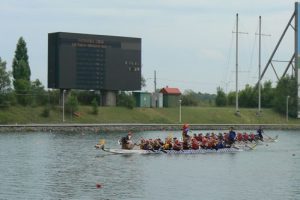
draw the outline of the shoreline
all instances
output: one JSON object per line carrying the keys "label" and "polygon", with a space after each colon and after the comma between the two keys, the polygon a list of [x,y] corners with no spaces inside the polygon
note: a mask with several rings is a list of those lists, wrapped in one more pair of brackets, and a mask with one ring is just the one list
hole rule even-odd
{"label": "shoreline", "polygon": [[[13,125],[0,125],[0,133],[7,132],[117,132],[140,131],[180,131],[183,124],[15,124]],[[256,130],[260,125],[266,130],[300,130],[300,124],[190,124],[190,130],[228,130],[232,125],[235,130]]]}

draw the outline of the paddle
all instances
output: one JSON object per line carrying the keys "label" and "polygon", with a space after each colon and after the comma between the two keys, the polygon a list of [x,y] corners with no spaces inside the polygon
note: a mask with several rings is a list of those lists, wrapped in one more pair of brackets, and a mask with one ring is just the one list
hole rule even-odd
{"label": "paddle", "polygon": [[264,132],[263,134],[269,138],[269,139],[274,141],[276,140],[266,134]]}
{"label": "paddle", "polygon": [[169,133],[167,137],[168,139],[172,139],[173,137],[173,133]]}
{"label": "paddle", "polygon": [[169,153],[167,151],[162,148],[160,148],[159,151],[162,151],[164,153]]}
{"label": "paddle", "polygon": [[241,148],[234,146],[236,145],[232,144],[231,147],[239,150]]}
{"label": "paddle", "polygon": [[244,145],[247,147],[251,149],[251,150],[255,150],[254,149],[257,144],[257,143],[252,146],[252,147],[246,144]]}

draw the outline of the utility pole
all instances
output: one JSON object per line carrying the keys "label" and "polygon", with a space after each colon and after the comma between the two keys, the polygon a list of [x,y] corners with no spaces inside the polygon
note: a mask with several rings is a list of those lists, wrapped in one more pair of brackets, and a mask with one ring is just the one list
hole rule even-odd
{"label": "utility pole", "polygon": [[270,35],[262,34],[261,31],[261,16],[259,16],[259,34],[258,32],[259,38],[259,47],[258,64],[259,68],[258,81],[258,111],[257,115],[260,115],[261,111],[261,36],[272,36]]}
{"label": "utility pole", "polygon": [[182,110],[181,112],[181,106],[182,100],[180,98],[179,103],[179,123],[181,123],[182,119],[181,121],[181,117],[182,113],[181,115]]}
{"label": "utility pole", "polygon": [[65,122],[65,98],[64,100],[65,96],[65,91],[63,88],[62,97],[63,97],[62,100],[63,114],[62,112],[63,117],[62,115],[63,119],[63,122]]}
{"label": "utility pole", "polygon": [[238,96],[238,12],[236,15],[236,114],[239,114]]}
{"label": "utility pole", "polygon": [[290,96],[287,96],[286,101],[286,122],[288,122],[288,114],[289,116],[288,112],[289,113],[288,103],[289,105],[289,100]]}
{"label": "utility pole", "polygon": [[156,69],[154,72],[154,93],[156,93],[156,83],[157,85],[156,78]]}
{"label": "utility pole", "polygon": [[261,111],[261,16],[259,16],[259,74],[258,91],[259,95],[258,96],[259,100],[258,98],[258,115],[260,115]]}
{"label": "utility pole", "polygon": [[241,34],[249,34],[245,32],[239,32],[238,27],[238,12],[236,15],[236,31],[232,33],[236,33],[236,115],[239,115],[239,109],[238,94],[238,35]]}

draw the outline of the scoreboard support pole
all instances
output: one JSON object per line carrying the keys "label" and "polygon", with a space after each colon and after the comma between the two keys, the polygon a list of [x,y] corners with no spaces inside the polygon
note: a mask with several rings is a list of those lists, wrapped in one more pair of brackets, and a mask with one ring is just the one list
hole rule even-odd
{"label": "scoreboard support pole", "polygon": [[102,105],[105,106],[116,106],[117,92],[118,91],[110,90],[101,90],[102,101]]}

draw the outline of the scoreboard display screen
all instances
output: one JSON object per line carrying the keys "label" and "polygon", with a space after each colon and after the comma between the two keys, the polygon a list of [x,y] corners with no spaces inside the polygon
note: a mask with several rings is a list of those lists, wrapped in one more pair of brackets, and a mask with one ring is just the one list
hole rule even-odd
{"label": "scoreboard display screen", "polygon": [[72,33],[58,32],[56,33],[48,33],[48,88],[67,89],[100,90],[121,90],[126,91],[141,90],[141,38],[96,35]]}

